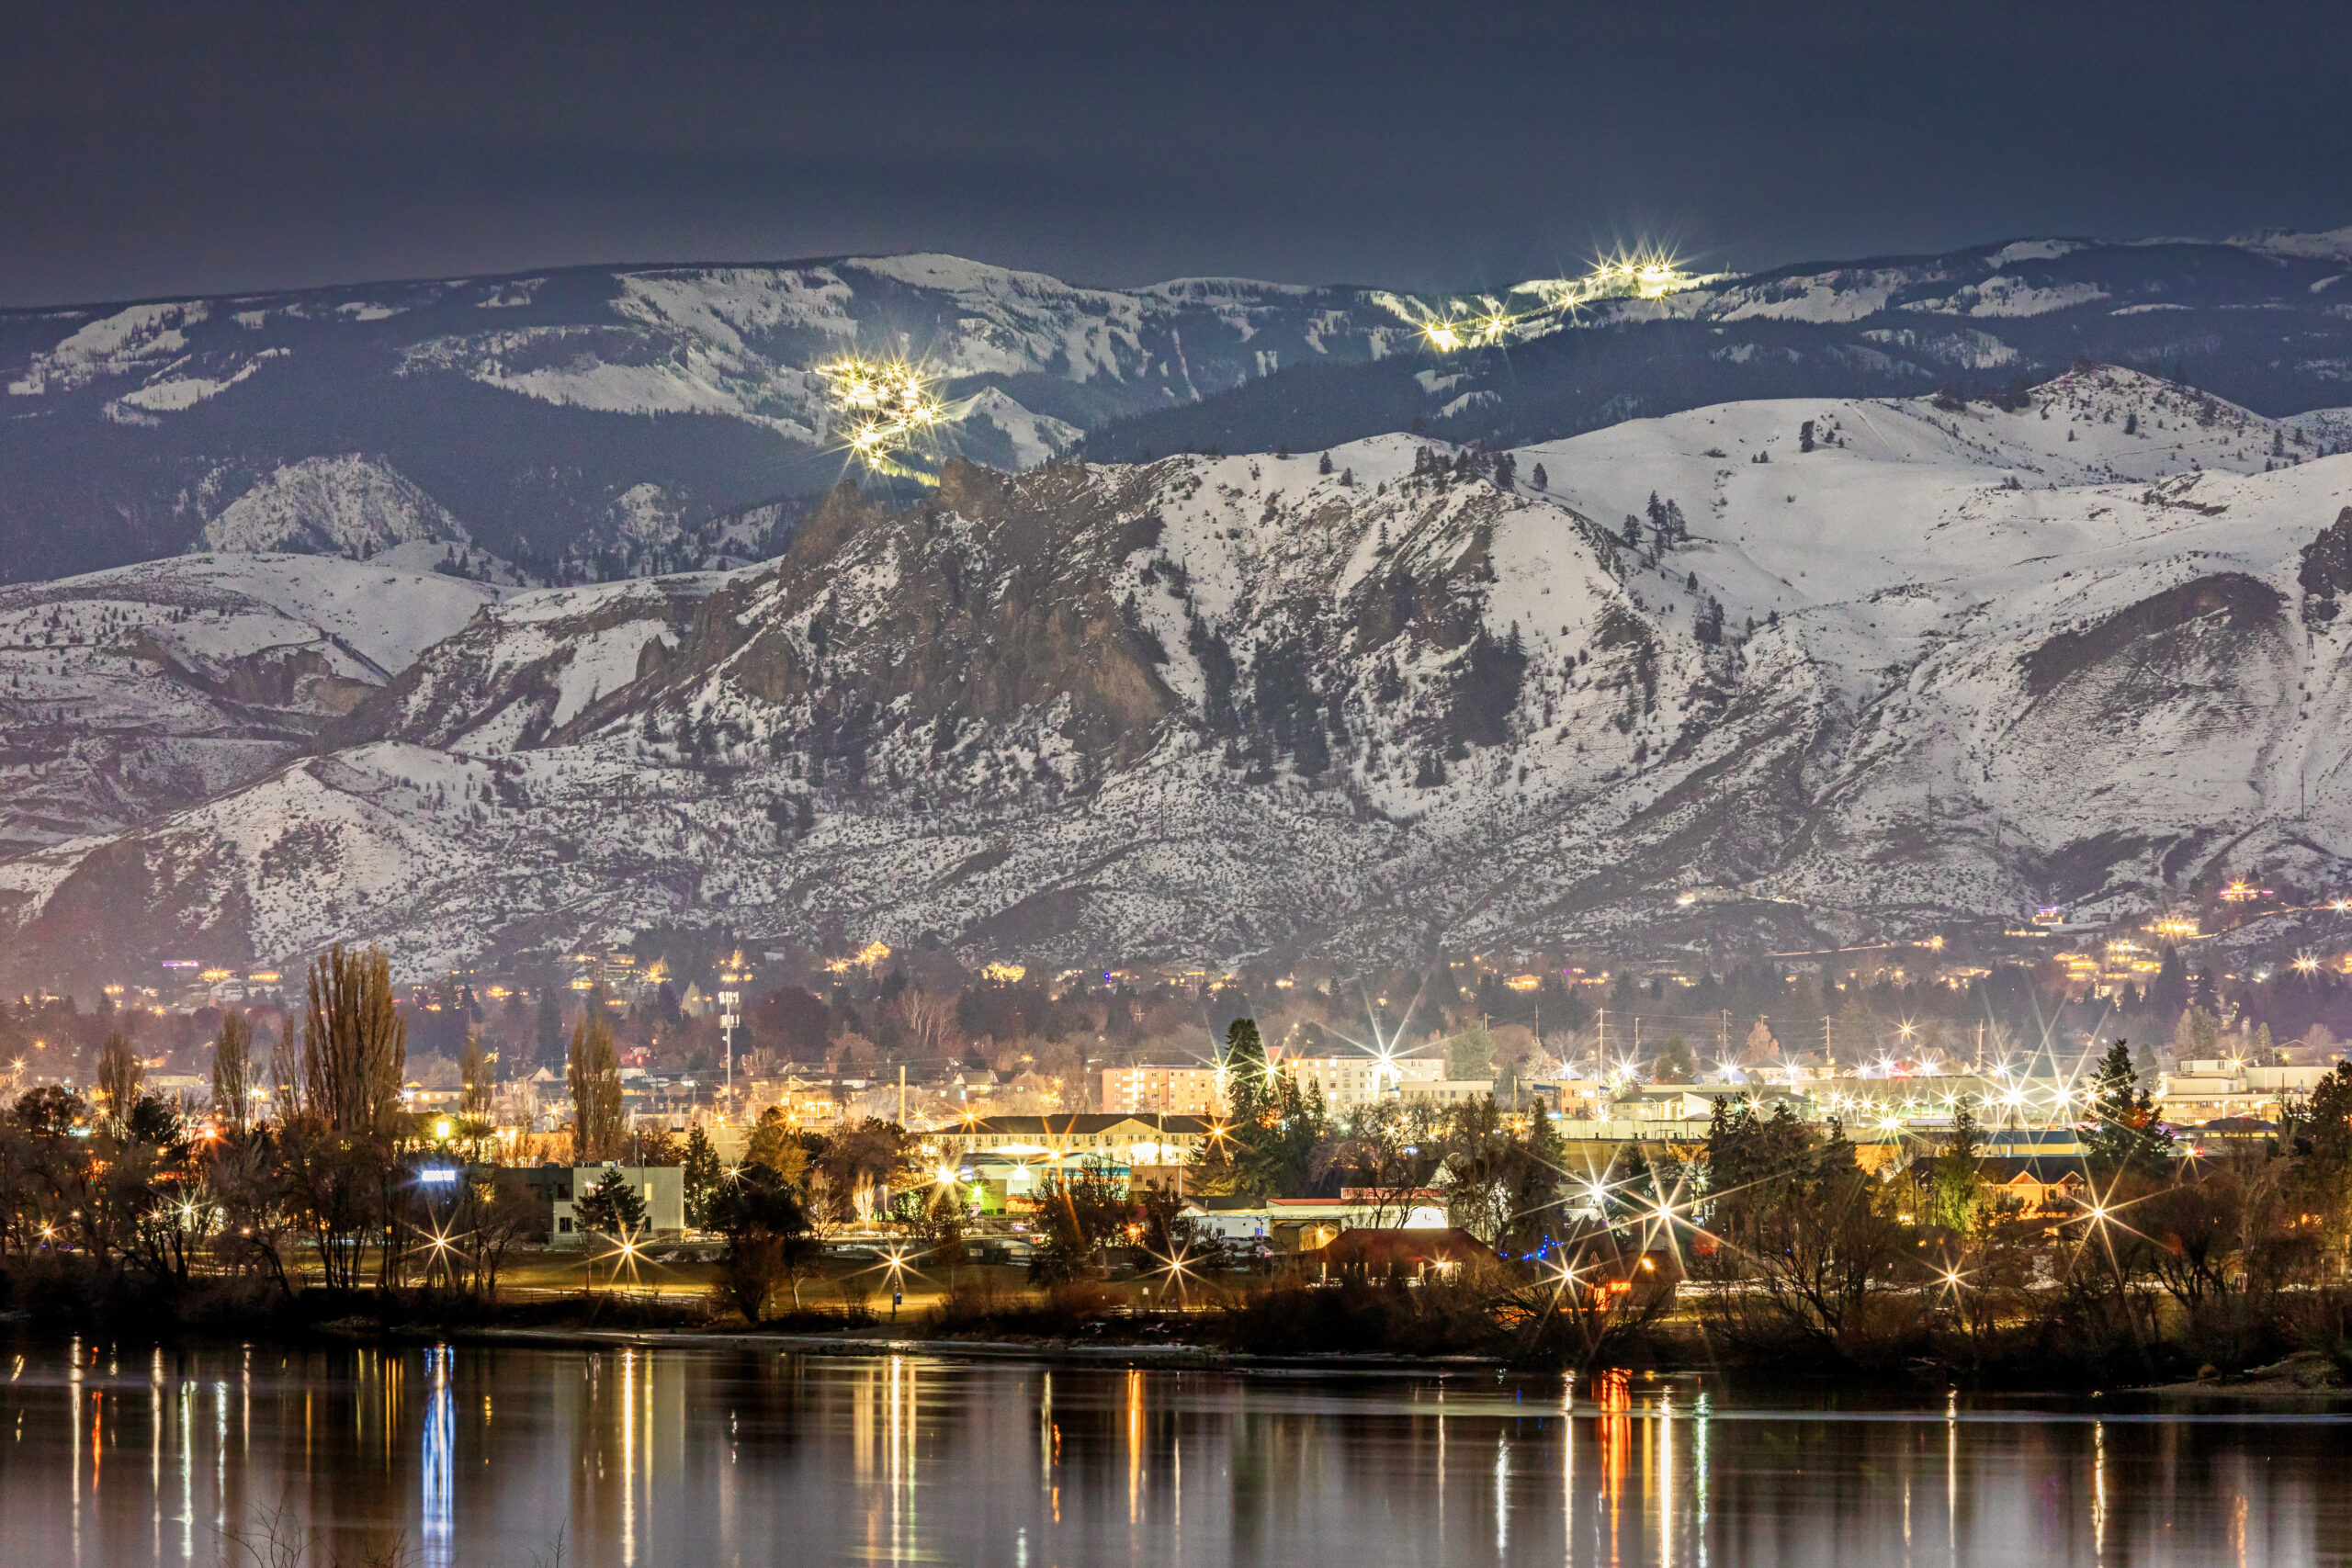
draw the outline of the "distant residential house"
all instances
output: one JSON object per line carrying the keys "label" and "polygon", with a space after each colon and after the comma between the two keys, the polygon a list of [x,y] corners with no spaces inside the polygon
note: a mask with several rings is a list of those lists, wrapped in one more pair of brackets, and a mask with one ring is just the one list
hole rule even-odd
{"label": "distant residential house", "polygon": [[1499,1260],[1494,1250],[1458,1226],[1402,1229],[1347,1229],[1337,1232],[1318,1247],[1299,1252],[1300,1265],[1313,1269],[1320,1277],[1358,1272],[1372,1278],[1417,1278]]}
{"label": "distant residential house", "polygon": [[2190,1151],[2201,1155],[2262,1148],[2278,1133],[2278,1122],[2253,1117],[2222,1117],[2183,1130],[2176,1135]]}
{"label": "distant residential house", "polygon": [[1264,1201],[1270,1235],[1278,1251],[1311,1251],[1344,1233],[1360,1230],[1442,1227],[1446,1222],[1446,1206],[1442,1193],[1428,1190],[1386,1197],[1359,1188],[1336,1198],[1270,1198]]}
{"label": "distant residential house", "polygon": [[1999,1201],[2014,1204],[2025,1214],[2046,1214],[2072,1211],[2087,1189],[2087,1174],[2081,1157],[2039,1155],[2025,1156],[1989,1156],[1977,1161],[1980,1176]]}

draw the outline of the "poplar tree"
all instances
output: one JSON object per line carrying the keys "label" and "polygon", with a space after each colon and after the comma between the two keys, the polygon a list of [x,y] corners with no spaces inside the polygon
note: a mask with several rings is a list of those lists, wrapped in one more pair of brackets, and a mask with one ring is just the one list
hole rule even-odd
{"label": "poplar tree", "polygon": [[390,1136],[400,1108],[400,1092],[405,1067],[405,1022],[396,1005],[387,957],[379,948],[349,953],[339,942],[312,963],[309,975],[302,1054],[302,1090],[308,1111],[337,1133],[348,1135]]}
{"label": "poplar tree", "polygon": [[107,1121],[118,1132],[125,1131],[143,1077],[143,1068],[126,1032],[119,1029],[108,1034],[102,1045],[96,1064],[96,1086],[104,1103]]}
{"label": "poplar tree", "polygon": [[560,1005],[552,984],[541,987],[535,1020],[535,1062],[539,1065],[551,1066],[563,1057],[564,1041]]}
{"label": "poplar tree", "polygon": [[253,1033],[251,1023],[242,1012],[232,1010],[224,1014],[215,1043],[212,1068],[212,1097],[215,1111],[231,1134],[243,1134],[248,1122],[254,1077],[251,1047]]}
{"label": "poplar tree", "polygon": [[623,1136],[623,1107],[616,1051],[600,988],[590,993],[588,1009],[572,1033],[568,1071],[569,1086],[574,1106],[574,1163],[587,1165],[616,1157]]}
{"label": "poplar tree", "polygon": [[492,1097],[491,1065],[478,1031],[469,1031],[460,1063],[462,1090],[459,1112],[468,1119],[478,1120],[489,1113]]}

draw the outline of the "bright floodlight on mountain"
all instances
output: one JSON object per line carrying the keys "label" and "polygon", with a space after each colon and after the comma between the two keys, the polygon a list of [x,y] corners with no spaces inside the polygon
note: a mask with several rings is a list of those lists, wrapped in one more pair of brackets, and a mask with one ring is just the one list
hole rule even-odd
{"label": "bright floodlight on mountain", "polygon": [[916,436],[943,423],[947,415],[917,370],[902,363],[845,359],[818,367],[828,379],[834,409],[845,420],[850,451],[871,468],[899,472],[897,457],[910,448]]}
{"label": "bright floodlight on mountain", "polygon": [[1700,275],[1684,270],[1672,254],[1654,247],[1603,257],[1582,277],[1537,280],[1519,285],[1509,292],[1514,296],[1532,295],[1541,302],[1538,309],[1515,313],[1505,310],[1495,298],[1481,296],[1442,315],[1425,313],[1414,305],[1399,310],[1417,324],[1428,347],[1440,353],[1502,344],[1546,327],[1591,302],[1607,299],[1658,299],[1715,282],[1721,275]]}
{"label": "bright floodlight on mountain", "polygon": [[1451,352],[1463,347],[1493,345],[1505,342],[1522,319],[1492,308],[1482,315],[1431,319],[1422,325],[1424,339],[1437,352]]}
{"label": "bright floodlight on mountain", "polygon": [[1600,260],[1585,281],[1589,290],[1588,298],[1631,295],[1645,299],[1655,299],[1692,288],[1704,281],[1701,276],[1682,270],[1672,254],[1650,248]]}

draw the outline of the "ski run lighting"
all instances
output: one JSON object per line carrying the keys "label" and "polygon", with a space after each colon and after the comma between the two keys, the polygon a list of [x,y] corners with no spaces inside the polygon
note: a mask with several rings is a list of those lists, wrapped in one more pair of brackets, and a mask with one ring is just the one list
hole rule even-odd
{"label": "ski run lighting", "polygon": [[1439,353],[1500,344],[1594,301],[1606,299],[1657,299],[1703,286],[1722,275],[1700,275],[1683,269],[1671,254],[1652,248],[1602,258],[1582,277],[1534,281],[1518,286],[1510,294],[1533,294],[1541,302],[1537,309],[1515,313],[1506,311],[1494,297],[1485,296],[1439,315],[1415,303],[1402,312],[1414,321],[1427,346]]}
{"label": "ski run lighting", "polygon": [[921,433],[944,423],[947,413],[914,368],[904,364],[844,359],[819,367],[819,373],[828,379],[832,403],[846,430],[850,452],[871,468],[883,468]]}

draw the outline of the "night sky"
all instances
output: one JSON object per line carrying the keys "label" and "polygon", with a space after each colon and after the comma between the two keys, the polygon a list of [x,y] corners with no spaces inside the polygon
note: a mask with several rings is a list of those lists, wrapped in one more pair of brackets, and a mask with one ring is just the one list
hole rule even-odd
{"label": "night sky", "polygon": [[1250,4],[469,5],[14,4],[0,26],[0,304],[26,305],[617,261],[755,260],[932,248],[1109,285],[1207,273],[1449,289],[1574,269],[1613,243],[1660,236],[1714,268],[1911,252],[2027,234],[2218,236],[2249,228],[2352,225],[2352,6],[2135,4],[1499,6]]}

